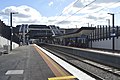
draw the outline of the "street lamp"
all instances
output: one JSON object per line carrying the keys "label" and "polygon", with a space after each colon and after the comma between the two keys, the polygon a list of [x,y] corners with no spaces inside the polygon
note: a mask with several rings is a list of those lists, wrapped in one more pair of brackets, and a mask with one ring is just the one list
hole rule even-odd
{"label": "street lamp", "polygon": [[108,22],[108,28],[110,25],[110,19],[106,19]]}
{"label": "street lamp", "polygon": [[18,14],[18,12],[10,12],[10,50],[12,50],[12,39],[13,33],[12,20],[12,15],[14,14]]}
{"label": "street lamp", "polygon": [[107,13],[111,15],[112,15],[112,34],[111,35],[113,39],[112,40],[112,49],[114,52],[115,48],[115,32],[114,19],[114,14],[112,13]]}
{"label": "street lamp", "polygon": [[91,27],[95,26],[93,25],[95,24],[91,24]]}
{"label": "street lamp", "polygon": [[87,23],[88,25],[89,28],[89,23]]}

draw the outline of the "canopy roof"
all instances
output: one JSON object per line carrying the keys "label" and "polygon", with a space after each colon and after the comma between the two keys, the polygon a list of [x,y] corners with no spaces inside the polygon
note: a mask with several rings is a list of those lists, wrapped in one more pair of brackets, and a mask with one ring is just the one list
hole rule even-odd
{"label": "canopy roof", "polygon": [[90,35],[90,33],[96,28],[94,27],[82,27],[75,32],[70,33],[57,36],[55,37],[58,38],[68,38],[75,37],[79,37],[83,35]]}

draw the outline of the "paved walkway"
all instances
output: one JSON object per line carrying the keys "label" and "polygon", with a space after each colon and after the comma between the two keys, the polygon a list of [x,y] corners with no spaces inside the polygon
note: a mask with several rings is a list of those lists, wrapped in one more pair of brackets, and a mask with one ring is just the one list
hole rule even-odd
{"label": "paved walkway", "polygon": [[55,76],[53,72],[51,70],[47,65],[43,59],[38,53],[32,46],[21,46],[23,47],[19,47],[15,49],[9,54],[4,55],[0,56],[0,80],[46,80],[51,77],[54,77]]}

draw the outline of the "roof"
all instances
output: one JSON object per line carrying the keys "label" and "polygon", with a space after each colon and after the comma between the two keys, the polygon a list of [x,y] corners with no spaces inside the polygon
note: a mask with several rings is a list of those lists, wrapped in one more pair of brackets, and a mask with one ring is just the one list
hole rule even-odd
{"label": "roof", "polygon": [[76,37],[80,37],[82,35],[88,35],[96,28],[94,27],[81,27],[81,28],[74,32],[62,35],[58,36],[55,37],[58,38],[65,38]]}
{"label": "roof", "polygon": [[40,29],[50,29],[49,26],[45,25],[29,25],[29,28]]}

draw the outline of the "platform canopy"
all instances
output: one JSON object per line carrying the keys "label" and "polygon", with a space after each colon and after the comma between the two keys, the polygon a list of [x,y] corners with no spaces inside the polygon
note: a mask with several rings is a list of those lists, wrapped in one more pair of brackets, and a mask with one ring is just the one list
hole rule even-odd
{"label": "platform canopy", "polygon": [[79,37],[83,35],[91,35],[89,34],[93,32],[92,31],[96,28],[94,27],[82,27],[76,31],[71,33],[65,34],[58,36],[55,37],[58,38],[66,38]]}

